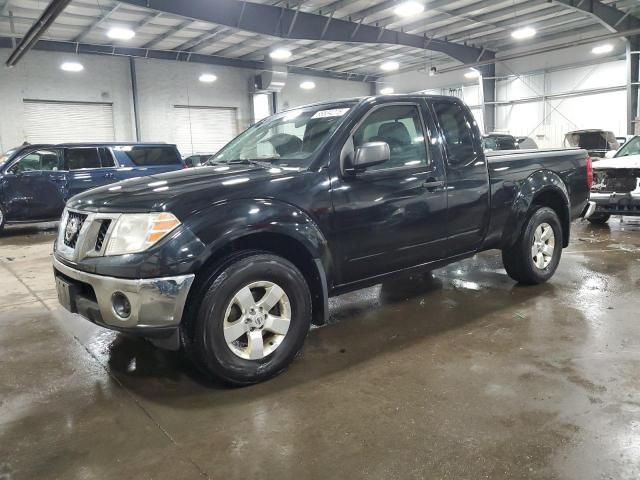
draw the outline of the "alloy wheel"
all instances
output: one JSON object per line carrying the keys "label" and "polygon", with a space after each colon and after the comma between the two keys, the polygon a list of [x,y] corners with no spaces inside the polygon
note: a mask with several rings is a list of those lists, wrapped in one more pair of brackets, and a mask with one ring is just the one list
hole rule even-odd
{"label": "alloy wheel", "polygon": [[266,357],[275,351],[281,344],[289,329],[291,321],[291,306],[288,296],[280,286],[270,281],[259,281],[246,285],[236,292],[226,309],[223,327],[225,341],[232,352],[239,357],[248,360],[259,360]]}

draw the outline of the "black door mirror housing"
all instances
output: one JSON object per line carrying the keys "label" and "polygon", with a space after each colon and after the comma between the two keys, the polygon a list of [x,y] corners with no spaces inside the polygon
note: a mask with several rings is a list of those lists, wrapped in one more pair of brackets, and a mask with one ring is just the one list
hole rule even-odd
{"label": "black door mirror housing", "polygon": [[356,172],[363,171],[370,167],[384,163],[390,160],[390,148],[387,143],[378,141],[365,143],[356,150],[351,171],[355,173]]}

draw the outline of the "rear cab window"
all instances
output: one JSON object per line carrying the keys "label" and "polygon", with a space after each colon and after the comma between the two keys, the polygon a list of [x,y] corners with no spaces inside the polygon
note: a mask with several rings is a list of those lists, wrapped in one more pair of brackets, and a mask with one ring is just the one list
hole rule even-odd
{"label": "rear cab window", "polygon": [[175,146],[170,145],[164,146],[123,146],[113,147],[113,151],[120,164],[141,167],[166,166],[169,165],[181,165],[182,161],[179,153]]}
{"label": "rear cab window", "polygon": [[475,120],[471,118],[469,113],[460,105],[454,102],[437,100],[432,103],[433,109],[439,124],[444,140],[444,146],[447,153],[447,159],[449,166],[456,167],[460,167],[468,165],[475,162],[480,151],[479,149],[480,145],[474,138],[474,130],[472,126]]}

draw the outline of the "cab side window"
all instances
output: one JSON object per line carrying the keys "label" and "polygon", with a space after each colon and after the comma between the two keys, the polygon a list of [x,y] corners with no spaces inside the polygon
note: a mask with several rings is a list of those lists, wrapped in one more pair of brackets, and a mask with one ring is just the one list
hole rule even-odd
{"label": "cab side window", "polygon": [[390,160],[380,165],[369,168],[368,171],[381,170],[403,167],[411,167],[429,164],[425,140],[425,136],[418,107],[414,105],[393,105],[379,108],[369,115],[353,135],[354,148],[356,149],[369,142],[386,142],[390,148]]}
{"label": "cab side window", "polygon": [[459,104],[452,102],[434,102],[433,107],[443,134],[448,158],[448,163],[453,166],[464,166],[474,161],[477,153],[473,133],[472,124],[473,120],[469,118],[465,111]]}
{"label": "cab side window", "polygon": [[28,154],[19,160],[10,170],[10,172],[15,174],[33,171],[53,171],[62,170],[63,164],[60,153],[55,150],[38,150]]}
{"label": "cab side window", "polygon": [[90,169],[101,168],[101,163],[97,148],[72,148],[67,151],[67,164],[69,170],[73,170]]}

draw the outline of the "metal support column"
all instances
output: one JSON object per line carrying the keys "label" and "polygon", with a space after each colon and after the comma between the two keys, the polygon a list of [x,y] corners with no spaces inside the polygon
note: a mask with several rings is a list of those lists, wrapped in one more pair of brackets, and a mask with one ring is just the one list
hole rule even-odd
{"label": "metal support column", "polygon": [[135,57],[129,57],[130,69],[131,80],[133,113],[134,117],[134,121],[135,137],[137,142],[141,141],[140,129],[139,112],[138,91],[136,70],[135,61]]}
{"label": "metal support column", "polygon": [[482,100],[484,125],[485,133],[489,133],[495,131],[496,125],[496,107],[495,103],[496,99],[496,73],[495,63],[483,66],[478,68],[482,76]]}
{"label": "metal support column", "polygon": [[627,135],[635,134],[635,121],[638,116],[638,99],[640,71],[640,36],[636,35],[632,37],[627,37],[626,59],[627,77]]}

